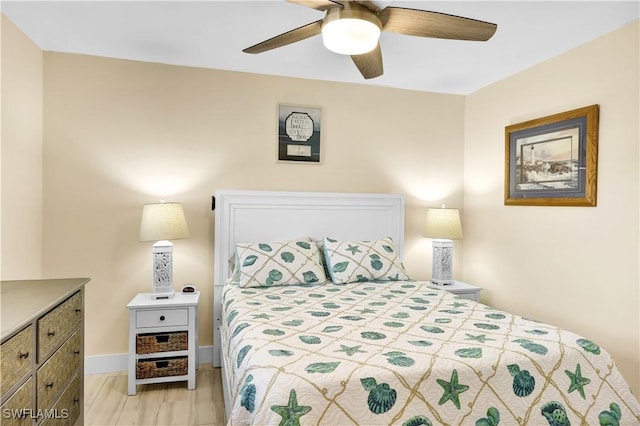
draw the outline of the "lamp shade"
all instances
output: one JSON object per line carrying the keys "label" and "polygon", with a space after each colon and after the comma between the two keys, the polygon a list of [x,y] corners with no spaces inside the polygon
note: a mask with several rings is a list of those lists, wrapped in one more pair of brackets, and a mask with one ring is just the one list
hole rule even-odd
{"label": "lamp shade", "polygon": [[462,239],[462,232],[460,218],[458,209],[438,208],[427,209],[426,223],[425,224],[424,236],[429,238],[444,239]]}
{"label": "lamp shade", "polygon": [[144,205],[141,222],[139,238],[140,241],[153,241],[183,239],[189,237],[189,232],[181,203],[156,203]]}

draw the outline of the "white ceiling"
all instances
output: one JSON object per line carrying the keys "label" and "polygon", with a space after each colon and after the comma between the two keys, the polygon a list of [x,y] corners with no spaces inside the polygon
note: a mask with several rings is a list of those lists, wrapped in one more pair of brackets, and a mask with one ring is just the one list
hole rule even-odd
{"label": "white ceiling", "polygon": [[367,81],[363,79],[349,57],[336,54],[324,49],[320,36],[257,55],[243,54],[242,49],[278,34],[322,18],[322,12],[284,1],[28,1],[1,1],[2,12],[43,50],[84,54],[179,65],[382,86],[454,94],[467,94],[614,30],[640,18],[640,1],[399,1],[376,1],[379,6],[389,5],[435,11],[496,23],[498,27],[496,34],[487,42],[476,42],[421,38],[384,32],[380,41],[384,64],[384,76]]}

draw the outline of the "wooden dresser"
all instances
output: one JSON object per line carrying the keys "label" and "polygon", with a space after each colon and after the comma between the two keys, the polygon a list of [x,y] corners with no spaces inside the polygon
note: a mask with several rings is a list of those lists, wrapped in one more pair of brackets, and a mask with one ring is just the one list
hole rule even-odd
{"label": "wooden dresser", "polygon": [[0,281],[1,324],[0,385],[0,424],[5,425],[66,425],[83,424],[84,399],[84,286],[90,280],[86,278],[68,279]]}

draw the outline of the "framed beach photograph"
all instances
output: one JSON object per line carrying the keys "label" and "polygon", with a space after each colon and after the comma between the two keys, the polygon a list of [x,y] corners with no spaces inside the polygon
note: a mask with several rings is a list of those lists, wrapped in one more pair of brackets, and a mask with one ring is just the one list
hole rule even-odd
{"label": "framed beach photograph", "polygon": [[321,108],[316,107],[301,106],[278,104],[278,161],[286,161],[316,163],[320,163],[321,133]]}
{"label": "framed beach photograph", "polygon": [[599,105],[593,105],[577,109],[505,127],[505,205],[546,206],[596,206],[598,133]]}

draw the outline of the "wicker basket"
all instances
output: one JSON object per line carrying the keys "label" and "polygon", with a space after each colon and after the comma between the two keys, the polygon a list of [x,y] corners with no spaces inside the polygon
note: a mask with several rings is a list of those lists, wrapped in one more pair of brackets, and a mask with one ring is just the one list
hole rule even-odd
{"label": "wicker basket", "polygon": [[188,357],[184,356],[185,357],[147,359],[138,361],[136,371],[136,378],[141,379],[172,376],[181,376],[187,374],[188,361]]}
{"label": "wicker basket", "polygon": [[146,354],[164,352],[188,350],[188,331],[179,331],[181,332],[159,333],[141,334],[137,335],[136,352],[138,354]]}

